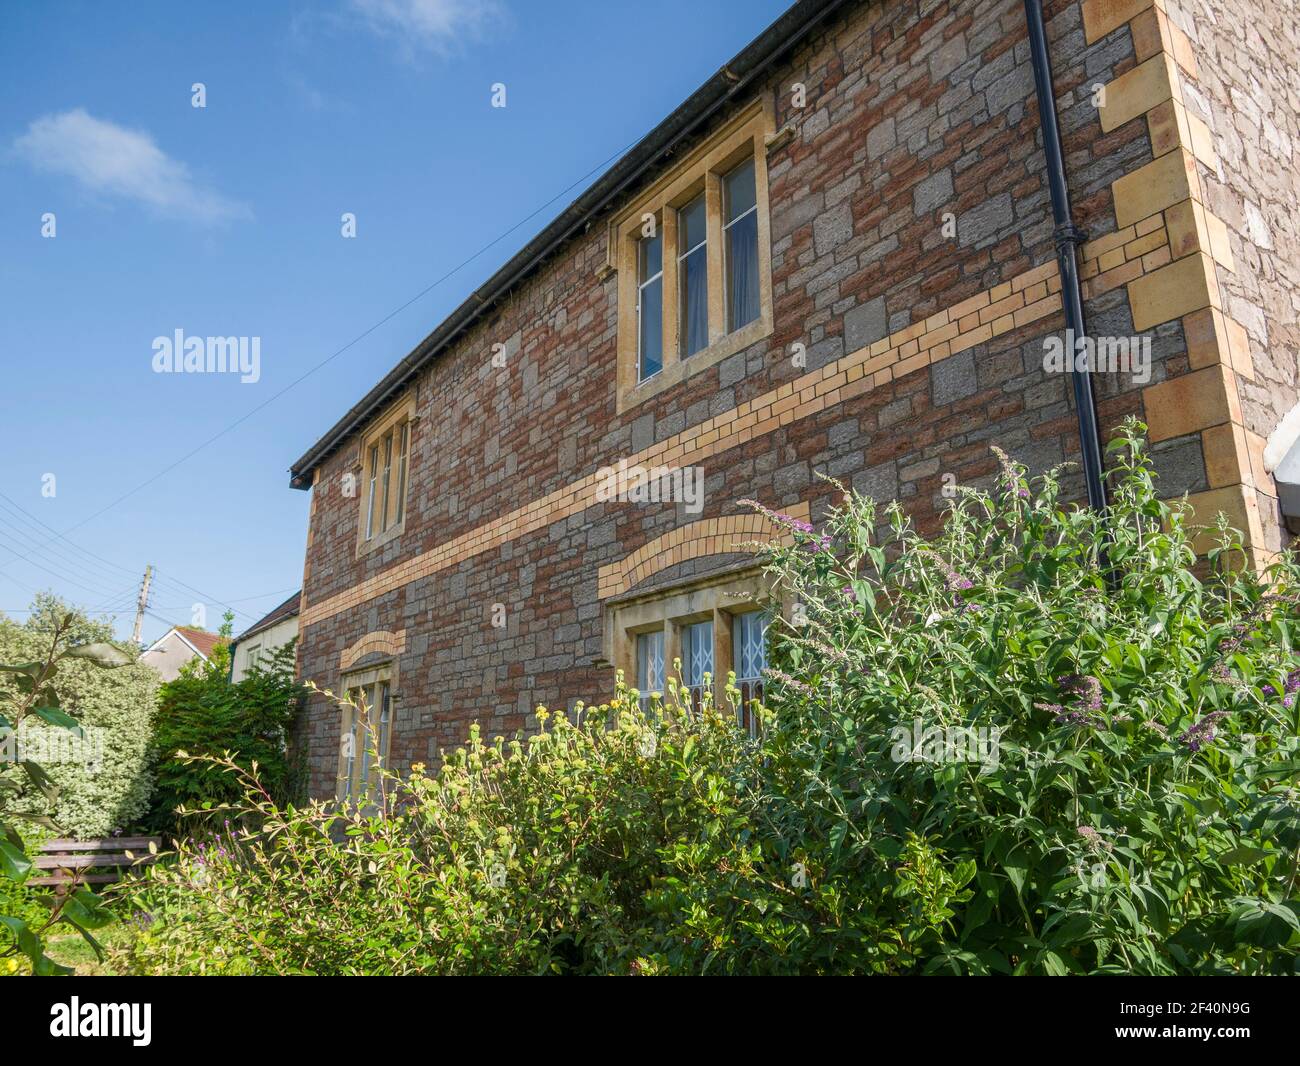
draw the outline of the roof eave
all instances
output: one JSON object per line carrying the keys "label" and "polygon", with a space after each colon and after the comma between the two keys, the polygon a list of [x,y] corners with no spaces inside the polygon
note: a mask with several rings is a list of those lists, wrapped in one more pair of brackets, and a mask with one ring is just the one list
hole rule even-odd
{"label": "roof eave", "polygon": [[596,215],[635,184],[666,153],[702,126],[813,30],[825,17],[854,0],[798,0],[766,29],[621,158],[455,310],[290,467],[290,487],[310,489],[314,470],[383,407],[390,403],[432,359],[494,305],[499,298],[525,278]]}

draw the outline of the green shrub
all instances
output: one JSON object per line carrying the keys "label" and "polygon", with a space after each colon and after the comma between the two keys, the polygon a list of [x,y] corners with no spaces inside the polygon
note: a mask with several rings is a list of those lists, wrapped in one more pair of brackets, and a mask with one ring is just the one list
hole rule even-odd
{"label": "green shrub", "polygon": [[484,744],[476,735],[433,776],[387,781],[383,810],[279,807],[250,773],[239,772],[252,800],[232,804],[226,832],[153,868],[134,900],[154,920],[124,961],[138,972],[181,973],[1293,973],[1300,950],[1300,811],[1297,746],[1300,569],[1288,555],[1262,576],[1231,566],[1243,553],[1227,529],[1200,578],[1181,513],[1159,502],[1136,425],[1111,448],[1113,505],[1104,516],[1060,504],[1053,474],[1031,486],[1009,460],[992,492],[963,491],[936,540],[922,539],[895,505],[878,516],[873,502],[849,492],[820,531],[775,514],[795,543],[768,549],[771,575],[793,604],[789,624],[773,625],[769,701],[758,742],[741,735],[731,714],[683,714],[676,690],[647,713],[621,684],[611,705],[542,721],[538,736]]}
{"label": "green shrub", "polygon": [[28,882],[37,866],[30,853],[44,831],[59,832],[62,827],[49,816],[61,800],[60,786],[41,763],[56,749],[42,729],[70,741],[59,749],[62,772],[104,762],[105,754],[82,721],[68,712],[78,707],[66,697],[80,689],[73,683],[83,667],[123,669],[136,665],[132,656],[107,642],[79,639],[95,633],[81,614],[59,610],[52,597],[41,598],[30,632],[39,636],[30,658],[0,662],[0,837],[0,974],[56,975],[72,972],[47,954],[45,937],[57,924],[71,927],[99,955],[101,950],[91,931],[109,924],[111,916],[94,893],[76,885],[56,894],[34,891]]}
{"label": "green shrub", "polygon": [[[161,686],[153,738],[155,789],[148,825],[156,831],[175,832],[211,820],[204,812],[204,804],[220,805],[241,799],[242,787],[237,778],[209,762],[177,757],[178,750],[193,755],[220,755],[229,751],[239,765],[248,769],[256,762],[260,781],[279,802],[292,797],[295,783],[294,771],[286,755],[286,739],[306,691],[295,679],[294,644],[290,642],[264,661],[254,665],[238,683],[230,682],[226,667],[196,668]],[[182,806],[194,811],[186,825],[174,813]]]}
{"label": "green shrub", "polygon": [[[793,547],[773,549],[773,570],[807,622],[780,631],[773,650],[777,680],[763,803],[782,857],[800,856],[809,869],[809,891],[842,900],[848,916],[894,884],[893,867],[915,833],[938,849],[957,882],[969,881],[970,899],[956,899],[940,941],[926,942],[916,960],[928,971],[1047,973],[1271,973],[1295,971],[1300,940],[1300,760],[1297,756],[1300,569],[1288,555],[1261,577],[1240,568],[1241,546],[1220,522],[1220,546],[1208,554],[1208,575],[1200,580],[1181,511],[1159,502],[1137,424],[1111,445],[1113,497],[1108,515],[1060,507],[1052,474],[1031,485],[1007,457],[993,493],[962,492],[936,541],[921,539],[895,505],[886,510],[887,542],[877,541],[874,503],[852,494],[819,532],[799,527]],[[746,967],[779,949],[803,966],[827,958],[835,969],[864,969],[887,947],[859,941],[855,921],[797,928],[777,944],[745,947]],[[709,919],[724,929],[746,911],[734,905]]]}
{"label": "green shrub", "polygon": [[[51,684],[59,702],[85,731],[88,749],[98,757],[86,761],[78,757],[44,761],[45,769],[59,789],[58,799],[50,813],[64,835],[81,838],[101,837],[133,825],[147,809],[152,788],[148,751],[159,680],[156,671],[138,661],[138,654],[131,651],[132,663],[106,671],[89,660],[63,659]],[[26,625],[0,618],[0,663],[22,663],[42,660],[48,651],[54,619],[70,614],[73,618],[65,638],[72,643],[108,642],[113,637],[110,624],[94,621],[47,596],[38,596]],[[28,746],[37,751],[61,752],[68,748],[70,735],[60,727],[30,719],[23,726]],[[0,702],[14,697],[14,682],[0,673]]]}
{"label": "green shrub", "polygon": [[651,936],[647,893],[663,869],[662,852],[674,842],[705,838],[742,820],[743,779],[752,767],[752,754],[728,719],[708,708],[691,722],[655,709],[643,714],[634,696],[621,688],[613,704],[574,713],[574,720],[539,712],[540,732],[523,740],[483,742],[475,729],[468,747],[450,754],[435,777],[417,771],[403,783],[384,776],[384,811],[318,804],[299,810],[278,808],[249,774],[238,771],[256,803],[239,806],[233,823],[212,840],[182,844],[176,856],[154,868],[133,899],[153,923],[133,944],[128,964],[139,971],[165,973],[631,973]]}

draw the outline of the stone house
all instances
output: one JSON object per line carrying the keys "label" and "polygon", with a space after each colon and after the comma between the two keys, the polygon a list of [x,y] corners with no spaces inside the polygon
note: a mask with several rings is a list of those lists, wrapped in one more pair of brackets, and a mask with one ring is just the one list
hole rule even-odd
{"label": "stone house", "polygon": [[[1147,422],[1164,494],[1187,497],[1199,517],[1226,511],[1261,561],[1287,537],[1263,445],[1297,395],[1300,214],[1295,211],[1299,30],[1283,6],[1236,0],[982,0],[800,0],[661,123],[411,351],[291,468],[291,485],[313,492],[300,614],[299,673],[325,687],[364,695],[378,744],[398,772],[464,740],[474,719],[490,734],[527,728],[533,707],[607,697],[617,668],[643,689],[656,689],[678,658],[688,685],[729,670],[760,686],[767,591],[742,542],[770,534],[765,523],[736,502],[745,497],[815,522],[833,500],[823,473],[905,506],[923,530],[942,522],[945,485],[989,479],[995,442],[1035,470],[1082,460],[1066,487],[1081,502],[1096,497],[1096,446],[1130,413]],[[303,722],[314,796],[358,794],[371,776],[352,713],[316,696]],[[1067,337],[1092,337],[1092,369],[1061,356]]]}

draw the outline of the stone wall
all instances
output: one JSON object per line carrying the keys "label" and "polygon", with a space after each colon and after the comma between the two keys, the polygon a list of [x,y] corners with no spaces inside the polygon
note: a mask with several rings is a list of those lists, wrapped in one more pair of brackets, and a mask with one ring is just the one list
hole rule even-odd
{"label": "stone wall", "polygon": [[[1170,20],[1186,33],[1196,59],[1197,77],[1183,85],[1183,100],[1189,112],[1200,117],[1212,133],[1219,165],[1202,170],[1206,207],[1226,224],[1237,269],[1219,276],[1224,311],[1243,328],[1254,376],[1237,375],[1245,429],[1256,438],[1266,439],[1283,415],[1300,399],[1300,185],[1300,13],[1292,3],[1249,3],[1244,0],[1182,0],[1170,9]],[[1268,482],[1260,480],[1260,508],[1268,517],[1277,509]],[[1287,535],[1269,523],[1269,547],[1279,547]]]}
{"label": "stone wall", "polygon": [[[596,219],[418,380],[408,521],[401,537],[357,557],[358,502],[340,490],[358,460],[355,443],[332,455],[317,472],[305,573],[300,661],[303,676],[337,688],[345,654],[376,632],[392,643],[401,681],[390,761],[399,772],[464,739],[473,719],[491,734],[527,727],[531,708],[609,695],[614,671],[601,659],[605,620],[600,575],[688,522],[726,522],[746,496],[786,511],[806,506],[815,522],[834,498],[823,473],[882,499],[900,499],[924,530],[941,522],[946,484],[986,482],[997,468],[988,446],[997,442],[1036,471],[1077,457],[1080,445],[1067,375],[1044,369],[1044,340],[1064,328],[1037,111],[1021,0],[889,0],[857,4],[800,45],[761,88],[780,131],[768,155],[774,324],[772,335],[620,414],[615,410],[617,278],[608,274],[607,228]],[[1187,379],[1202,426],[1163,421],[1155,456],[1166,494],[1208,494],[1223,475],[1211,435],[1236,427],[1220,381],[1194,376],[1196,317],[1160,303],[1186,227],[1169,202],[1136,215],[1121,182],[1158,160],[1166,127],[1146,109],[1102,119],[1093,86],[1133,84],[1143,32],[1093,1],[1055,0],[1047,5],[1059,107],[1077,221],[1091,234],[1082,259],[1092,331],[1153,339],[1149,381],[1120,373],[1097,375],[1100,417],[1108,428],[1130,413],[1159,421],[1178,379]],[[600,502],[597,471],[619,461],[704,467],[706,498],[701,515],[674,505]],[[339,725],[338,712],[318,696],[305,723],[314,795],[333,793]],[[694,580],[738,562],[733,545],[719,536],[714,560],[693,548],[648,581]],[[351,667],[379,660],[381,650],[347,657]],[[506,367],[492,366],[492,345],[505,345]],[[1084,496],[1076,473],[1066,479],[1070,497]],[[795,83],[807,87],[806,106],[794,107]],[[505,610],[506,627],[491,625],[496,604]],[[806,363],[790,358],[795,343],[806,347]]]}

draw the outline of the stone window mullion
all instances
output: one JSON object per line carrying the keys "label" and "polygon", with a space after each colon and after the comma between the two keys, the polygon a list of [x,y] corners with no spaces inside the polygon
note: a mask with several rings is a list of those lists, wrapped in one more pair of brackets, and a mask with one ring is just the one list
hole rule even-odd
{"label": "stone window mullion", "polygon": [[663,272],[662,305],[663,320],[662,333],[662,363],[665,371],[680,360],[679,345],[679,275],[677,253],[677,212],[670,208],[664,208],[660,222],[662,233],[662,268]]}
{"label": "stone window mullion", "polygon": [[732,631],[732,617],[730,613],[716,605],[713,609],[714,670],[713,684],[715,707],[721,708],[725,706],[727,678],[732,668],[733,656]]}
{"label": "stone window mullion", "polygon": [[709,339],[710,344],[716,343],[726,335],[726,314],[723,263],[723,222],[722,191],[720,174],[710,170],[706,175],[705,187],[708,246],[707,260]]}

